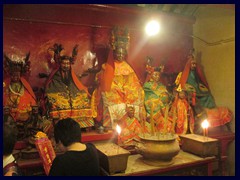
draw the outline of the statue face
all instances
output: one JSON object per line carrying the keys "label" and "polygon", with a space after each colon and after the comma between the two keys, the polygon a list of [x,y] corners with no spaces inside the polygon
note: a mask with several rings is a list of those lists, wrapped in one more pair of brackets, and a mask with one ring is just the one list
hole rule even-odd
{"label": "statue face", "polygon": [[128,115],[131,119],[132,118],[134,117],[135,109],[133,107],[129,107],[128,110]]}
{"label": "statue face", "polygon": [[184,91],[180,91],[182,92],[179,92],[179,99],[185,99],[186,97],[186,95]]}
{"label": "statue face", "polygon": [[32,106],[32,112],[33,114],[37,114],[38,112],[38,106]]}
{"label": "statue face", "polygon": [[197,65],[196,61],[191,61],[191,70],[195,70],[196,69],[196,65]]}
{"label": "statue face", "polygon": [[160,72],[156,71],[155,70],[152,74],[151,79],[153,81],[158,82],[160,79]]}
{"label": "statue face", "polygon": [[3,114],[10,114],[10,108],[8,107],[3,107]]}
{"label": "statue face", "polygon": [[126,49],[119,47],[121,48],[117,48],[114,52],[114,56],[115,60],[120,61],[122,61],[126,59],[127,52]]}
{"label": "statue face", "polygon": [[14,82],[19,82],[20,81],[21,73],[18,71],[14,71],[16,72],[12,72],[11,75],[11,81]]}
{"label": "statue face", "polygon": [[71,64],[69,59],[63,59],[61,62],[60,66],[62,71],[66,72],[69,71],[70,71],[70,64]]}

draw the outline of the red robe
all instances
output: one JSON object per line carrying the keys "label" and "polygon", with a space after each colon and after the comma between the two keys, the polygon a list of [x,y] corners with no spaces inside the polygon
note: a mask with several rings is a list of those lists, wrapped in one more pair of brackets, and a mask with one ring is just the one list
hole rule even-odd
{"label": "red robe", "polygon": [[[37,104],[35,95],[29,83],[22,77],[20,79],[21,84],[22,83],[24,90],[23,94],[20,94],[22,93],[16,94],[12,93],[9,86],[10,86],[11,79],[9,78],[4,79],[5,87],[4,85],[3,94],[3,106],[7,106],[9,107],[11,112],[10,112],[15,121],[25,121],[29,119],[29,112],[33,111],[32,110],[32,106],[36,106]],[[13,105],[16,103],[17,106]]]}

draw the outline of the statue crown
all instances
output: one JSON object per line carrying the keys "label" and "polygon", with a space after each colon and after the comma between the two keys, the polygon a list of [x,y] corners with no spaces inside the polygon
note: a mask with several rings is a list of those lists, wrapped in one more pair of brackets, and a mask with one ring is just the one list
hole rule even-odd
{"label": "statue crown", "polygon": [[120,47],[126,49],[128,49],[129,43],[130,38],[128,29],[126,28],[122,28],[115,26],[112,31],[110,42],[113,49],[114,50]]}
{"label": "statue crown", "polygon": [[28,52],[25,57],[21,57],[17,55],[14,54],[10,55],[10,56],[5,53],[4,54],[4,72],[8,74],[14,72],[19,72],[23,75],[29,72],[30,72],[30,65],[31,63],[29,59],[30,55],[30,52]]}

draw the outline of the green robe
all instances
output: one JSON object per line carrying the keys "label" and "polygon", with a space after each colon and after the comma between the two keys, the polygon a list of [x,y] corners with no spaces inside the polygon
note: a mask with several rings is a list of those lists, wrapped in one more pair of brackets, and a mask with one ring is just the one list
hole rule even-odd
{"label": "green robe", "polygon": [[214,99],[208,88],[201,82],[199,77],[197,76],[196,71],[190,71],[189,74],[188,78],[186,83],[195,89],[196,93],[196,98],[200,101],[198,101],[201,105],[202,107],[207,108],[215,108],[216,106]]}

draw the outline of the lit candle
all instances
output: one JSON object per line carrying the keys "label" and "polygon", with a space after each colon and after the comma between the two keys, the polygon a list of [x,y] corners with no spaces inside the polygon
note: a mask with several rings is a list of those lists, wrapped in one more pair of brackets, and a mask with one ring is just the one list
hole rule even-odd
{"label": "lit candle", "polygon": [[[120,141],[120,138],[121,128],[118,124],[116,127],[116,130],[118,134],[118,144],[119,146]],[[117,154],[118,154],[119,150],[119,147],[118,145]]]}
{"label": "lit candle", "polygon": [[98,59],[96,59],[94,66],[95,68],[98,64]]}
{"label": "lit candle", "polygon": [[207,120],[207,119],[203,121],[201,125],[203,129],[203,133],[204,137],[207,136],[208,136],[208,132],[209,122]]}

